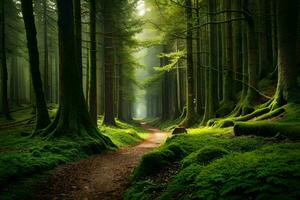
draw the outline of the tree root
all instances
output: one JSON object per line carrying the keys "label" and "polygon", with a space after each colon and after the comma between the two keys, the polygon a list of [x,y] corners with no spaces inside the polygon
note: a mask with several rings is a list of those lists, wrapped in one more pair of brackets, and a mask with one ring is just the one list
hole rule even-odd
{"label": "tree root", "polygon": [[247,122],[240,122],[235,124],[234,128],[234,132],[236,136],[247,135],[253,135],[265,137],[276,137],[287,138],[293,140],[299,140],[300,138],[300,124],[289,123],[285,123],[265,122],[251,122],[253,123]]}

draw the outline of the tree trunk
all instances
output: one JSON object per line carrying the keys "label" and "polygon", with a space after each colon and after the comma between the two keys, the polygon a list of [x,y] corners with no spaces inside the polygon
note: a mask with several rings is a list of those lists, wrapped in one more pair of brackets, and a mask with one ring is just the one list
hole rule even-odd
{"label": "tree trunk", "polygon": [[44,87],[44,93],[46,102],[49,101],[49,76],[48,78],[49,72],[49,65],[48,40],[48,32],[47,15],[47,0],[43,0],[43,27],[44,51],[44,83],[43,81]]}
{"label": "tree trunk", "polygon": [[286,1],[282,0],[278,0],[277,10],[278,12],[277,18],[278,24],[278,79],[277,88],[273,104],[273,108],[276,108],[285,104],[286,103],[300,103],[300,93],[299,88],[297,82],[296,47],[297,37],[297,29],[299,9],[299,0],[293,0],[287,3]]}
{"label": "tree trunk", "polygon": [[90,68],[90,73],[89,102],[89,110],[91,117],[92,121],[96,124],[97,124],[97,78],[96,73],[97,75],[96,64],[96,4],[95,0],[90,0],[90,42],[91,40],[90,47],[90,57],[91,61]]}
{"label": "tree trunk", "polygon": [[36,33],[36,29],[35,25],[33,12],[32,1],[24,0],[22,0],[22,12],[26,31],[27,43],[29,56],[31,76],[32,76],[32,80],[35,96],[36,101],[37,117],[36,130],[46,128],[50,123],[50,121],[44,94],[43,90],[43,86],[41,78],[41,76],[39,68],[39,54],[37,44]]}
{"label": "tree trunk", "polygon": [[75,43],[75,58],[78,66],[81,79],[82,79],[82,32],[81,27],[82,29],[81,22],[81,0],[73,0],[74,10],[74,25]]}
{"label": "tree trunk", "polygon": [[186,10],[187,30],[187,35],[186,39],[187,45],[187,70],[186,74],[187,82],[187,98],[186,103],[187,107],[187,111],[185,119],[182,121],[180,125],[185,127],[189,127],[193,125],[194,124],[196,120],[195,103],[194,82],[194,77],[193,79],[194,74],[193,69],[193,37],[192,26],[193,28],[192,4],[191,0],[187,0],[185,1],[186,5]]}
{"label": "tree trunk", "polygon": [[260,0],[259,3],[259,31],[258,29],[259,35],[258,39],[259,49],[259,75],[260,79],[262,79],[272,72],[273,69],[272,64],[272,47],[271,40],[268,39],[272,37],[268,29],[269,24],[271,23],[269,11],[270,9],[269,3],[270,4],[269,0]]}
{"label": "tree trunk", "polygon": [[248,19],[247,24],[247,36],[248,58],[248,82],[249,88],[248,86],[247,96],[246,94],[244,105],[242,113],[243,115],[248,114],[254,111],[254,103],[257,97],[257,91],[253,88],[257,88],[258,84],[259,72],[258,74],[259,58],[258,51],[257,31],[257,27],[254,27],[257,25],[258,9],[258,0],[253,0],[255,1],[248,1],[248,8],[251,15],[251,18]]}
{"label": "tree trunk", "polygon": [[[214,117],[215,117],[215,113],[217,105],[216,99],[217,93],[217,73],[215,69],[218,64],[216,59],[217,55],[216,48],[217,50],[217,43],[218,37],[216,29],[217,29],[216,25],[212,24],[210,24],[210,28],[209,47],[209,69],[206,70],[206,87],[207,93],[206,91],[205,110],[204,115],[201,124],[205,125],[208,120]],[[211,0],[209,1],[208,10],[210,12],[215,12],[216,10],[216,0]],[[210,17],[210,21],[212,22],[216,21],[216,19],[215,15],[211,14]]]}
{"label": "tree trunk", "polygon": [[[202,109],[201,92],[201,78],[200,80],[201,74],[201,51],[200,32],[200,27],[196,29],[196,44],[197,50],[196,58],[197,56],[196,73],[196,110],[197,114],[201,114],[202,113]],[[196,26],[200,26],[200,12],[199,0],[196,0],[196,18],[197,16],[196,22]]]}
{"label": "tree trunk", "polygon": [[105,61],[104,67],[105,71],[104,75],[105,83],[104,90],[105,88],[104,109],[104,119],[103,123],[107,125],[111,125],[115,126],[116,124],[114,116],[114,97],[113,93],[114,83],[114,74],[115,56],[114,52],[113,35],[114,28],[113,27],[113,22],[114,24],[112,13],[113,15],[113,3],[106,0],[103,4],[104,27],[105,36],[104,37],[104,63]]}
{"label": "tree trunk", "polygon": [[1,76],[1,104],[2,111],[6,119],[12,119],[10,115],[8,99],[8,90],[7,92],[8,84],[8,76],[6,59],[6,55],[5,32],[5,8],[4,0],[2,0],[0,3],[0,13],[1,11],[0,20],[0,27],[1,31],[0,33],[1,41],[0,39],[1,45],[0,50],[1,54],[0,57],[1,61],[0,66],[1,64],[1,72],[0,70]]}
{"label": "tree trunk", "polygon": [[83,89],[78,66],[75,59],[74,36],[74,27],[73,4],[72,0],[57,0],[58,16],[58,31],[59,45],[60,67],[60,106],[55,119],[49,127],[40,133],[49,137],[63,137],[67,136],[73,139],[78,139],[78,142],[82,142],[86,146],[94,153],[99,152],[112,146],[114,146],[110,139],[104,135],[100,134],[95,124],[91,121],[83,93]]}

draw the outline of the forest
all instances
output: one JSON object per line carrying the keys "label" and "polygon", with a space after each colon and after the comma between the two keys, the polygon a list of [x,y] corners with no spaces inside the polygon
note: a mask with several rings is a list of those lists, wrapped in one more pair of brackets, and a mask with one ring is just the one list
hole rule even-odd
{"label": "forest", "polygon": [[300,0],[63,0],[0,0],[0,200],[100,199],[105,200],[212,200],[266,199],[295,200],[300,198]]}

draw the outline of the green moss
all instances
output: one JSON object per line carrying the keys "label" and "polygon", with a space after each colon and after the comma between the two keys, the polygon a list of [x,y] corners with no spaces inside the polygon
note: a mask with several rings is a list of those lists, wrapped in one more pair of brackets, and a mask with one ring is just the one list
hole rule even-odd
{"label": "green moss", "polygon": [[142,181],[138,183],[129,189],[124,195],[124,200],[140,200],[155,199],[157,198],[157,194],[163,190],[163,186],[155,183],[151,181],[147,180],[148,181]]}
{"label": "green moss", "polygon": [[233,154],[217,160],[205,166],[201,166],[194,164],[184,169],[177,174],[162,194],[160,199],[298,199],[300,195],[299,191],[300,175],[300,155],[299,144],[278,144],[269,146],[252,152]]}
{"label": "green moss", "polygon": [[283,138],[288,138],[294,140],[299,140],[300,138],[300,123],[296,123],[272,122],[265,122],[261,121],[263,122],[252,122],[236,123],[234,127],[234,131],[236,136],[245,135],[254,135],[268,137],[272,137],[279,136]]}
{"label": "green moss", "polygon": [[144,177],[151,175],[164,168],[171,165],[171,163],[172,163],[179,160],[184,157],[187,153],[186,152],[179,144],[173,143],[172,144],[164,146],[163,147],[156,150],[143,156],[141,162],[139,166],[134,172],[133,179],[136,179]]}
{"label": "green moss", "polygon": [[[155,151],[148,154],[148,165],[143,159],[139,168],[143,174],[146,164],[151,172],[146,180],[152,180],[151,183],[158,187],[144,184],[142,188],[140,186],[145,180],[144,176],[136,177],[135,181],[126,194],[126,199],[181,199],[185,200],[196,199],[247,199],[246,193],[253,199],[257,197],[263,199],[264,195],[268,195],[275,200],[278,194],[278,199],[298,199],[294,196],[299,194],[297,188],[299,184],[299,163],[300,143],[290,143],[278,144],[278,141],[271,138],[255,137],[248,136],[234,137],[231,128],[222,129],[218,128],[204,128],[200,129],[189,129],[189,134],[169,138],[165,144]],[[171,167],[164,169],[171,169],[174,162],[181,162],[182,166],[177,174],[166,183],[154,181],[151,177],[160,171],[152,167],[155,160],[159,167],[167,165]],[[185,150],[183,156],[177,156],[168,148],[174,143],[176,148],[180,147]],[[286,195],[283,191],[287,188],[290,193]],[[278,179],[279,185],[276,184]]]}
{"label": "green moss", "polygon": [[191,164],[196,163],[205,165],[217,159],[221,158],[229,153],[228,151],[222,148],[214,146],[208,146],[192,153],[183,159],[182,162],[183,167],[186,167],[190,165]]}

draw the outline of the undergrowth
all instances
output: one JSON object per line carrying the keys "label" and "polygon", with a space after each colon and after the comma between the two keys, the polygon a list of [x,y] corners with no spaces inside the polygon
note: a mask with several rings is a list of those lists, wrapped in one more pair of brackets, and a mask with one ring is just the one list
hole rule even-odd
{"label": "undergrowth", "polygon": [[[93,148],[94,144],[90,139],[85,140],[84,138],[71,138],[67,137],[63,138],[48,140],[37,136],[35,137],[30,137],[26,132],[30,133],[33,129],[33,124],[30,125],[26,124],[16,124],[16,125],[0,131],[0,199],[31,199],[30,195],[34,193],[32,188],[45,178],[46,171],[50,170],[59,165],[85,158],[96,153],[100,153],[104,150],[95,149]],[[123,147],[137,143],[141,141],[148,136],[145,131],[136,124],[128,124],[117,120],[117,127],[101,126],[99,130],[103,134],[107,135],[117,147]],[[4,123],[14,123],[27,118],[32,118],[31,109],[21,109],[21,110],[13,113],[14,121]],[[99,119],[99,124],[101,123],[101,119]],[[2,118],[0,121],[5,121]]]}
{"label": "undergrowth", "polygon": [[[193,199],[270,199],[299,199],[300,195],[300,143],[287,140],[280,140],[273,138],[254,136],[245,136],[235,137],[233,131],[232,126],[228,128],[213,128],[189,129],[187,135],[177,135],[167,140],[165,144],[159,148],[143,157],[139,166],[135,171],[132,178],[132,184],[124,196],[125,200],[152,199],[161,199],[165,200],[174,199],[188,200]],[[174,176],[171,177],[168,183],[161,182],[155,178],[178,163],[180,167]]]}

